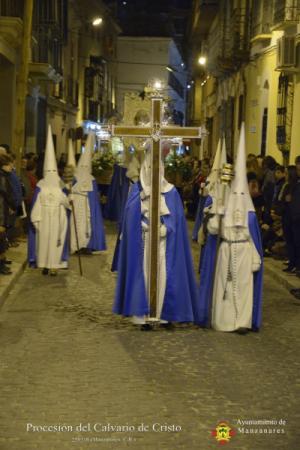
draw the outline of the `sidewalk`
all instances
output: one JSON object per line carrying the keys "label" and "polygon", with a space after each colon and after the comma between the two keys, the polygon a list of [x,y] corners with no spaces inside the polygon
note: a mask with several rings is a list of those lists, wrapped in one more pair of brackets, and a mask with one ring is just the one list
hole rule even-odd
{"label": "sidewalk", "polygon": [[270,257],[266,257],[268,258],[264,258],[264,268],[266,273],[277,281],[280,282],[283,286],[289,290],[294,289],[300,289],[300,278],[296,277],[296,275],[289,274],[282,271],[286,266],[282,263],[284,261],[276,260]]}
{"label": "sidewalk", "polygon": [[9,292],[16,282],[22,273],[26,265],[27,251],[27,240],[22,240],[19,246],[15,248],[10,248],[6,255],[8,260],[12,260],[12,264],[9,266],[13,273],[10,275],[0,275],[0,308],[2,307]]}

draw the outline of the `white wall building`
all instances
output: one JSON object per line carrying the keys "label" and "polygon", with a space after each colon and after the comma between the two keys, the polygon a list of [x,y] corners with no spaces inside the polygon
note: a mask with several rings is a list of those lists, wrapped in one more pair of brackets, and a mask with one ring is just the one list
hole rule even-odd
{"label": "white wall building", "polygon": [[162,81],[167,89],[166,95],[171,98],[171,109],[181,112],[185,118],[187,76],[180,52],[172,38],[164,37],[133,37],[123,36],[118,38],[117,55],[118,64],[117,77],[118,81],[117,88],[117,109],[122,115],[124,110],[124,94],[130,92],[142,92],[144,88],[151,80],[158,79]]}

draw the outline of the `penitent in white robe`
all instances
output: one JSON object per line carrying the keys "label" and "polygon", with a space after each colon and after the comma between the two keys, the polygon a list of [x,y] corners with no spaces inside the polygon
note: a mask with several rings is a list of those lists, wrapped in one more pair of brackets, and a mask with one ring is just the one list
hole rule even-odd
{"label": "penitent in white robe", "polygon": [[213,296],[212,321],[212,327],[217,330],[228,332],[237,330],[239,328],[246,328],[251,329],[252,325],[253,297],[253,272],[259,270],[261,263],[260,255],[259,255],[247,229],[242,227],[223,228],[222,235],[222,241],[219,249],[217,262]]}
{"label": "penitent in white robe", "polygon": [[31,220],[36,230],[36,257],[37,267],[43,268],[56,269],[67,267],[67,262],[62,261],[62,257],[66,236],[68,224],[67,215],[67,208],[69,208],[69,202],[66,196],[60,187],[44,186],[42,183],[31,213]]}

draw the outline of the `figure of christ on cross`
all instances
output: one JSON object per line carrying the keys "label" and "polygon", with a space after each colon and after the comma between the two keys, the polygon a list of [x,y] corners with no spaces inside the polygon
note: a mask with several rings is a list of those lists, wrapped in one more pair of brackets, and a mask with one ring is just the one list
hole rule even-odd
{"label": "figure of christ on cross", "polygon": [[150,315],[149,320],[160,320],[157,316],[159,287],[158,284],[159,265],[160,213],[160,195],[162,166],[161,149],[161,141],[176,137],[195,139],[201,137],[201,128],[172,126],[164,126],[162,122],[163,108],[163,98],[159,95],[154,95],[152,99],[151,121],[150,125],[144,126],[112,126],[111,132],[112,136],[125,137],[132,137],[147,138],[151,140],[151,184],[150,207],[150,239],[149,258],[150,258],[148,278],[148,296],[150,303]]}

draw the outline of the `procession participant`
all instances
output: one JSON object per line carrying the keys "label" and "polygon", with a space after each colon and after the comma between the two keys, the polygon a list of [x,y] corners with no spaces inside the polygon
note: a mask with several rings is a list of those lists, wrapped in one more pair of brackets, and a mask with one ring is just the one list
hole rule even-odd
{"label": "procession participant", "polygon": [[68,226],[67,213],[69,206],[68,198],[62,189],[62,182],[58,174],[51,129],[50,124],[48,128],[47,142],[44,162],[43,177],[38,183],[34,193],[30,218],[29,236],[28,245],[28,260],[30,266],[35,267],[42,268],[43,275],[57,275],[57,269],[67,268],[68,260],[67,230]]}

